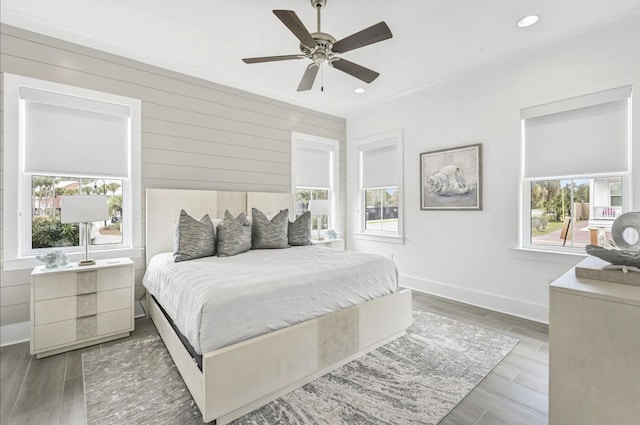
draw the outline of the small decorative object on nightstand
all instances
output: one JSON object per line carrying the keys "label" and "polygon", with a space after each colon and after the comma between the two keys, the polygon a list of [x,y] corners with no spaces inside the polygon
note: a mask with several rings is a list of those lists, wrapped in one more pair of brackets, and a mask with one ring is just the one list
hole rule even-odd
{"label": "small decorative object on nightstand", "polygon": [[44,255],[36,256],[36,260],[43,262],[46,269],[61,268],[69,266],[68,256],[61,250],[54,250]]}
{"label": "small decorative object on nightstand", "polygon": [[337,234],[335,230],[331,229],[330,229],[325,232],[326,236],[330,239],[337,239]]}
{"label": "small decorative object on nightstand", "polygon": [[128,257],[109,260],[98,260],[94,265],[80,266],[75,263],[66,268],[48,268],[38,265],[31,274],[31,331],[30,352],[39,358],[111,340],[128,336],[134,328],[134,276],[133,263]]}

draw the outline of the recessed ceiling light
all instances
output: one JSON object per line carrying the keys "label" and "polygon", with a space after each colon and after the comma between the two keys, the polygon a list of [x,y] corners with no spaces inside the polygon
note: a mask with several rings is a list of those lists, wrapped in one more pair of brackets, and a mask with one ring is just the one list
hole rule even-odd
{"label": "recessed ceiling light", "polygon": [[361,94],[365,92],[366,90],[364,88],[360,87],[354,90],[354,93],[359,94]]}
{"label": "recessed ceiling light", "polygon": [[528,27],[535,24],[539,20],[539,16],[537,15],[530,15],[523,17],[517,21],[518,28],[519,27]]}

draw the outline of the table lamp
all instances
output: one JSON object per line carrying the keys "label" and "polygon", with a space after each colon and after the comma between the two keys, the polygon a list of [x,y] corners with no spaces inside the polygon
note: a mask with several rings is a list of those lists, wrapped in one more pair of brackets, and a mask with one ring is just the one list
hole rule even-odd
{"label": "table lamp", "polygon": [[74,196],[61,196],[61,223],[85,223],[85,250],[84,259],[77,264],[81,266],[96,264],[94,260],[90,258],[91,233],[90,228],[92,222],[107,220],[109,216],[108,210],[107,197],[103,195],[78,195]]}
{"label": "table lamp", "polygon": [[[312,216],[322,217],[324,216],[328,216],[330,212],[330,200],[309,200],[309,208]],[[317,239],[320,240],[320,233],[323,221],[319,218],[317,224]]]}

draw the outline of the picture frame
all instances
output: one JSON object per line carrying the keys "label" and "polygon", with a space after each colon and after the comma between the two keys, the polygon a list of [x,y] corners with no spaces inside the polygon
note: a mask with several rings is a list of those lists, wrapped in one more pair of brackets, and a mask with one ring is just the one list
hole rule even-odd
{"label": "picture frame", "polygon": [[421,210],[482,210],[482,143],[420,153],[420,190]]}

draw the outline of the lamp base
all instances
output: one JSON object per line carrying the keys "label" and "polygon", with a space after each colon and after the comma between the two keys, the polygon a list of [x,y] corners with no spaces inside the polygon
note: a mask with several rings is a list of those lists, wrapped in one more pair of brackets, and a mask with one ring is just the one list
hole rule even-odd
{"label": "lamp base", "polygon": [[78,266],[84,266],[91,265],[95,265],[95,260],[91,259],[87,259],[89,260],[85,260],[79,261]]}

